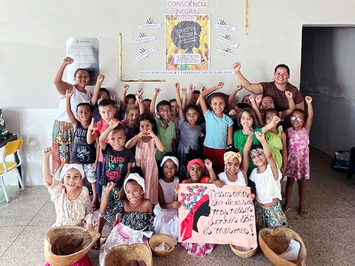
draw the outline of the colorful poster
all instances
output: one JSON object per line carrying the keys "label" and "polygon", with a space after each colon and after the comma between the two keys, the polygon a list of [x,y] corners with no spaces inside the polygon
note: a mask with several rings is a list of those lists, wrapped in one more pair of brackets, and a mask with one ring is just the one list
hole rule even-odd
{"label": "colorful poster", "polygon": [[249,195],[250,191],[250,187],[234,186],[229,186],[225,185],[220,189],[213,184],[179,184],[179,201],[183,204],[179,209],[179,242],[200,243],[231,244],[241,247],[248,247],[252,248],[257,247],[257,236],[255,224],[255,214],[253,202]]}
{"label": "colorful poster", "polygon": [[179,21],[176,15],[166,15],[166,70],[173,71],[205,71],[209,70],[209,53],[210,41],[209,43],[210,34],[209,15],[198,15],[196,20],[192,21]]}

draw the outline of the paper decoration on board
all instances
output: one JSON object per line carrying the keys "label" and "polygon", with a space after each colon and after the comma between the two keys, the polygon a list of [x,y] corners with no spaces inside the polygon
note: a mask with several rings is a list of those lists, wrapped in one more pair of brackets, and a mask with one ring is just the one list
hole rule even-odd
{"label": "paper decoration on board", "polygon": [[179,21],[176,15],[166,15],[166,70],[176,71],[174,70],[195,71],[205,71],[209,69],[209,15],[199,15],[195,21]]}
{"label": "paper decoration on board", "polygon": [[161,28],[161,23],[154,23],[153,19],[149,18],[146,22],[147,23],[138,25],[138,29],[146,30],[147,29],[154,29]]}
{"label": "paper decoration on board", "polygon": [[147,57],[156,51],[157,51],[157,48],[154,46],[146,50],[144,48],[140,49],[140,53],[136,58],[137,61],[139,61]]}
{"label": "paper decoration on board", "polygon": [[179,242],[200,243],[231,244],[243,247],[256,247],[257,243],[256,238],[257,236],[255,224],[255,213],[252,199],[249,197],[250,191],[250,187],[234,186],[225,186],[219,188],[212,184],[179,184],[179,195],[178,199],[182,204],[179,210]]}
{"label": "paper decoration on board", "polygon": [[232,47],[237,48],[238,48],[239,44],[230,40],[230,35],[227,35],[223,36],[219,36],[218,35],[217,40]]}
{"label": "paper decoration on board", "polygon": [[138,44],[146,42],[152,41],[156,39],[156,36],[154,35],[145,35],[144,33],[140,33],[139,36],[139,38],[133,39],[133,43],[136,44]]}
{"label": "paper decoration on board", "polygon": [[216,48],[216,52],[219,54],[232,59],[235,60],[237,57],[237,55],[233,54],[229,48],[224,49]]}
{"label": "paper decoration on board", "polygon": [[220,30],[235,31],[236,31],[236,27],[235,26],[227,25],[226,21],[224,20],[220,20],[220,22],[216,24],[214,24],[214,28]]}
{"label": "paper decoration on board", "polygon": [[208,6],[208,1],[206,0],[167,0],[167,8],[175,8],[176,10],[176,15],[179,20],[192,20],[192,21],[196,20],[199,13],[199,8],[207,8]]}
{"label": "paper decoration on board", "polygon": [[97,77],[99,74],[99,39],[95,38],[78,38],[70,37],[66,42],[67,57],[68,56],[74,59],[74,62],[66,67],[67,73],[67,82],[73,84],[74,84],[74,74],[77,69],[80,68],[86,69],[89,73],[90,77],[89,85],[95,85]]}

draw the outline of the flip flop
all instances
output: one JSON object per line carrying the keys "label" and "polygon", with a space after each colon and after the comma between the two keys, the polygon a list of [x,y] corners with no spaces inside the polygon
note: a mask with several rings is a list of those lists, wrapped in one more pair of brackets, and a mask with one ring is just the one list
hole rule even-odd
{"label": "flip flop", "polygon": [[286,214],[290,209],[290,207],[288,207],[288,208],[284,210],[284,207],[282,207],[283,212]]}

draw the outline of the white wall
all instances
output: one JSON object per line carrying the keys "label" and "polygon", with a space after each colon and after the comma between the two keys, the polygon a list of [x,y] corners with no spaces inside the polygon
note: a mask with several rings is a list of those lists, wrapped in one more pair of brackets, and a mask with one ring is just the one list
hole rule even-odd
{"label": "white wall", "polygon": [[[128,55],[124,53],[125,78],[165,78],[167,83],[130,83],[133,92],[140,87],[145,88],[145,96],[149,97],[155,87],[161,87],[163,91],[159,98],[170,98],[169,91],[177,80],[184,86],[193,83],[198,87],[203,85],[211,86],[218,81],[224,81],[226,85],[223,91],[230,92],[236,84],[234,76],[170,76],[138,77],[138,70],[142,68],[164,69],[165,39],[164,28],[150,31],[157,36],[155,44],[159,52],[149,57],[141,64],[137,64],[134,59],[141,47],[130,46],[130,40],[137,37],[140,32],[136,25],[143,24],[149,18],[164,24],[164,14],[173,13],[166,6],[166,0],[137,0],[121,1],[73,0],[69,1],[59,0],[0,0],[0,108],[4,109],[4,115],[11,131],[23,135],[26,143],[25,150],[27,164],[26,184],[40,184],[42,179],[40,171],[30,171],[41,168],[41,149],[50,144],[50,133],[59,98],[52,81],[55,72],[65,54],[65,41],[70,37],[92,37],[100,39],[100,72],[107,76],[103,85],[119,94],[122,84],[118,79],[118,33],[123,33],[124,49],[130,49]],[[215,51],[216,47],[226,48],[215,40],[218,35],[231,34],[233,40],[241,45],[234,51],[243,65],[242,70],[247,78],[254,82],[271,80],[274,66],[280,63],[287,63],[291,69],[291,83],[299,87],[300,73],[302,24],[355,24],[355,1],[311,0],[293,0],[281,1],[249,0],[249,36],[245,35],[245,0],[208,0],[209,7],[199,12],[211,15],[211,65],[213,70],[230,69],[233,60],[218,55]],[[233,33],[213,30],[213,25],[223,19],[230,25],[237,26],[237,31]]]}

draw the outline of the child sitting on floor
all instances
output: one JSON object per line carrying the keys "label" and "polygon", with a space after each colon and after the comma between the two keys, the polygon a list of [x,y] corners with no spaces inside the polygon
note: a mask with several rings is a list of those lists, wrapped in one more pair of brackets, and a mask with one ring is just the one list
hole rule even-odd
{"label": "child sitting on floor", "polygon": [[164,156],[161,164],[163,176],[159,181],[158,192],[158,203],[154,209],[154,213],[156,216],[154,222],[154,226],[157,233],[161,233],[166,234],[171,236],[176,244],[178,239],[178,209],[181,205],[180,201],[174,200],[174,194],[177,190],[176,189],[179,179],[176,175],[179,164],[178,159],[174,156],[165,155],[167,156]]}
{"label": "child sitting on floor", "polygon": [[[103,247],[103,251],[100,255],[100,265],[104,265],[105,257],[109,250],[115,246],[126,244],[142,243],[148,245],[147,236],[149,239],[154,231],[153,221],[154,217],[152,215],[153,206],[149,199],[144,199],[143,196],[145,189],[144,179],[137,173],[130,173],[126,179],[123,186],[125,191],[126,199],[122,200],[123,205],[121,209],[117,209],[118,219],[118,223],[113,229],[108,237],[104,246]],[[103,196],[100,211],[105,213],[105,206],[107,205],[110,194],[116,183],[110,182],[107,186],[106,190]]]}
{"label": "child sitting on floor", "polygon": [[[64,164],[60,173],[60,180],[55,179],[51,174],[49,160],[52,153],[52,148],[48,147],[43,150],[43,165],[44,183],[51,195],[51,200],[54,203],[56,212],[56,221],[53,227],[68,225],[75,226],[85,226],[87,230],[93,231],[93,215],[91,206],[91,202],[88,189],[84,186],[81,186],[81,180],[84,175],[84,171],[82,165],[78,164]],[[86,254],[82,259],[71,265],[74,266],[92,266],[91,262]],[[47,262],[46,266],[51,266]]]}

